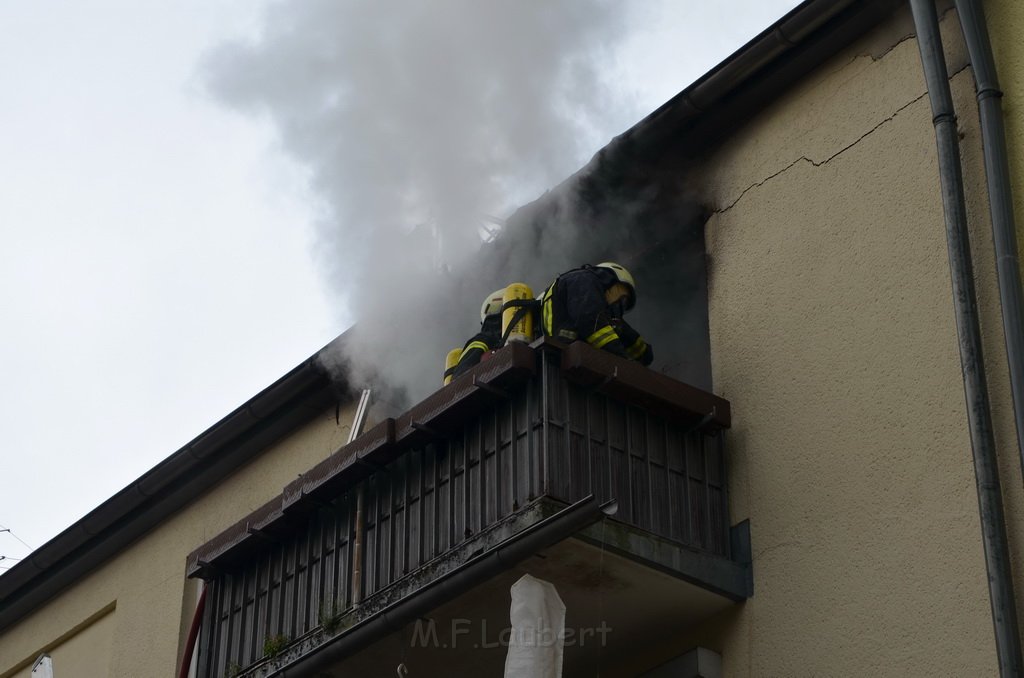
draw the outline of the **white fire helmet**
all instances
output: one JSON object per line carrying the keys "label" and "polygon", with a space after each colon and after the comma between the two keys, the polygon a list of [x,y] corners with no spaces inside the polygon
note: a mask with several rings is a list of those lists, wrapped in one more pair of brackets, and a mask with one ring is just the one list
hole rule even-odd
{"label": "white fire helmet", "polygon": [[629,271],[619,264],[612,262],[603,262],[596,265],[596,268],[604,268],[612,271],[615,275],[618,281],[628,287],[630,292],[627,310],[632,309],[636,302],[636,286],[633,278]]}
{"label": "white fire helmet", "polygon": [[488,316],[501,313],[505,289],[504,287],[489,294],[482,303],[480,315],[481,322],[484,322]]}

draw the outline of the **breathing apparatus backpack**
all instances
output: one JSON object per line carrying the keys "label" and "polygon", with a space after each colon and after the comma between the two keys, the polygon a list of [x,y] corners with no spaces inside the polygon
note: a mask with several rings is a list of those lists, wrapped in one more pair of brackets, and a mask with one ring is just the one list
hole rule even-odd
{"label": "breathing apparatus backpack", "polygon": [[499,345],[503,346],[509,341],[529,342],[534,339],[535,321],[541,306],[541,302],[533,298],[532,288],[523,283],[512,283],[506,287],[502,307],[502,337]]}
{"label": "breathing apparatus backpack", "polygon": [[[541,302],[534,298],[530,287],[522,283],[512,283],[505,288],[502,295],[500,331],[500,338],[492,350],[500,348],[510,341],[529,342],[534,339],[535,329],[540,325],[537,316],[541,307]],[[442,385],[451,383],[462,356],[463,348],[454,348],[446,354]],[[488,351],[481,359],[486,359],[492,351]]]}

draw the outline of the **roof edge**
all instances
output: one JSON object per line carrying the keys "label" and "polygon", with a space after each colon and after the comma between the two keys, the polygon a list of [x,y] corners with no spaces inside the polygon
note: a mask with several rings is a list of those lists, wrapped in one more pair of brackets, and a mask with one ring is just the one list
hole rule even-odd
{"label": "roof edge", "polygon": [[746,88],[756,75],[770,81],[770,87],[760,87],[755,94],[761,105],[778,96],[810,69],[841,50],[880,22],[903,4],[902,0],[806,0],[614,140],[629,139],[647,146],[660,143],[662,123],[669,122],[672,127],[689,127],[718,109],[735,107],[734,98]]}
{"label": "roof edge", "polygon": [[618,184],[629,185],[631,178],[646,182],[651,178],[642,174],[632,178],[629,170],[642,154],[658,164],[667,156],[679,156],[681,151],[698,153],[782,94],[808,72],[836,54],[884,20],[903,4],[903,0],[805,0],[709,71],[604,146],[581,168],[533,202],[520,208],[508,221],[512,221],[522,214],[526,219],[542,205],[558,198],[564,191],[583,190],[599,176],[614,189]]}
{"label": "roof edge", "polygon": [[242,464],[256,457],[275,441],[347,394],[351,387],[347,382],[334,383],[320,363],[321,356],[335,352],[346,343],[347,332],[337,337],[311,356],[77,521],[31,553],[0,577],[0,631],[28,614],[86,573],[103,563],[158,524],[232,473]]}

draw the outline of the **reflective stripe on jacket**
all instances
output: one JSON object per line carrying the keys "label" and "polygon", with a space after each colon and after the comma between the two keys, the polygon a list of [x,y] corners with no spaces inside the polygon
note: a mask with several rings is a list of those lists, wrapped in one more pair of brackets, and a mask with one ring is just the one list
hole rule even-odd
{"label": "reflective stripe on jacket", "polygon": [[487,317],[481,327],[481,331],[468,340],[465,345],[459,361],[453,371],[453,378],[459,376],[478,364],[487,352],[500,348],[501,342],[501,316],[496,314]]}

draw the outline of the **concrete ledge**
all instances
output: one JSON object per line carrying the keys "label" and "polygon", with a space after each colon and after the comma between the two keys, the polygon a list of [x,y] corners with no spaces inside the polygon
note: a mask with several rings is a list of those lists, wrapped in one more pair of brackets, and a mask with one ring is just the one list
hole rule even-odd
{"label": "concrete ledge", "polygon": [[732,560],[670,541],[636,528],[609,519],[581,531],[576,538],[615,554],[635,561],[648,567],[668,574],[735,601],[740,602],[751,596],[751,565]]}

